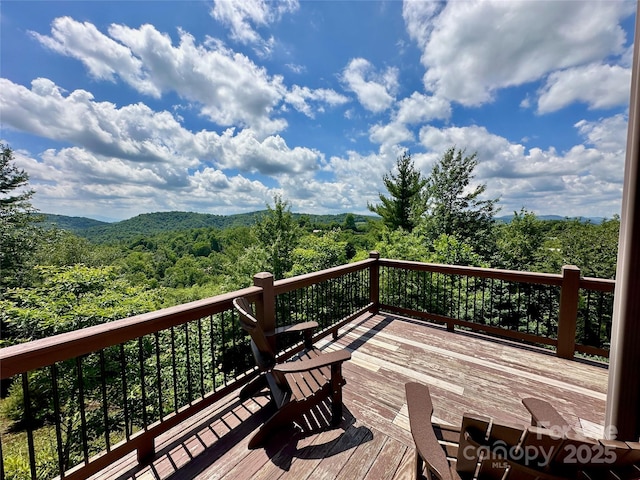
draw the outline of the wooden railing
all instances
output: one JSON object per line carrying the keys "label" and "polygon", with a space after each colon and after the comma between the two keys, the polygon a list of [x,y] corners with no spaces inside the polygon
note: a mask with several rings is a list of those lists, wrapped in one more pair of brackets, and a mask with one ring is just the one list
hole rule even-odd
{"label": "wooden railing", "polygon": [[[12,395],[20,397],[23,408],[13,426],[24,432],[24,462],[28,462],[28,478],[84,478],[135,450],[140,462],[147,462],[154,455],[154,439],[247,382],[257,374],[250,353],[248,337],[241,331],[232,304],[233,297],[246,296],[256,304],[256,314],[266,329],[314,318],[321,325],[315,339],[336,333],[341,326],[365,312],[387,311],[446,324],[452,331],[456,326],[557,348],[557,355],[570,358],[577,352],[606,356],[614,281],[581,278],[576,267],[567,267],[558,275],[429,264],[380,259],[374,251],[367,260],[275,282],[271,274],[263,273],[254,276],[254,286],[219,296],[10,347],[0,349],[0,377],[12,381]],[[0,432],[0,477],[4,480],[15,462],[3,447],[5,432]],[[283,359],[292,355],[301,347],[295,338],[279,347]],[[42,436],[53,440],[55,452],[41,452]]]}
{"label": "wooden railing", "polygon": [[377,302],[379,309],[445,324],[449,330],[460,327],[529,343],[555,347],[557,355],[564,358],[573,358],[576,353],[608,358],[615,280],[581,278],[579,268],[565,265],[561,274],[538,273],[379,259],[380,292]]}

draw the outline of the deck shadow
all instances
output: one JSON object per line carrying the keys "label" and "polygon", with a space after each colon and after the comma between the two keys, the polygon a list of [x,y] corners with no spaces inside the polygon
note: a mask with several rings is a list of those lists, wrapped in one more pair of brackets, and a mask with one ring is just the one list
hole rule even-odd
{"label": "deck shadow", "polygon": [[[125,480],[141,478],[168,479],[185,479],[194,478],[206,468],[212,465],[245,439],[270,416],[271,410],[266,395],[259,394],[245,401],[235,398],[223,409],[211,416],[207,416],[187,429],[180,432],[179,436],[162,443],[162,447],[158,449],[151,464],[147,465],[136,464],[127,470],[114,476],[112,480]],[[191,452],[197,443],[200,447],[197,452]],[[176,461],[176,457],[182,457],[181,461]],[[167,472],[168,467],[173,473]],[[185,463],[184,457],[188,458]]]}
{"label": "deck shadow", "polygon": [[[312,410],[312,414],[316,421],[304,428],[297,421],[295,427],[284,429],[276,434],[271,442],[265,447],[265,451],[272,463],[284,471],[289,471],[294,459],[315,460],[320,460],[332,457],[348,450],[354,449],[361,445],[373,440],[373,432],[365,426],[356,426],[356,419],[348,409],[343,406],[343,417],[341,423],[336,427],[331,426],[329,421],[330,415],[329,407],[326,403]],[[327,441],[321,441],[326,437]],[[318,421],[319,416],[323,419]]]}

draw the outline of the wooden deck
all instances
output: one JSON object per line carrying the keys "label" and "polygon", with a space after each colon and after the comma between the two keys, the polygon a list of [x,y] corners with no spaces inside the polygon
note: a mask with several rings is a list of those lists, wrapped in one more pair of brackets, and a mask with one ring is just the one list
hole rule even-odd
{"label": "wooden deck", "polygon": [[[337,342],[325,341],[316,344],[324,349],[349,348],[353,358],[342,367],[347,383],[344,389],[344,417],[340,428],[330,430],[312,427],[306,431],[292,428],[274,435],[266,449],[248,450],[247,443],[252,433],[273,411],[266,392],[242,403],[235,394],[227,397],[202,414],[158,439],[156,460],[150,466],[140,467],[132,454],[93,479],[295,479],[410,479],[413,466],[413,443],[409,432],[404,390],[404,383],[416,381],[429,385],[434,403],[434,416],[441,421],[457,425],[465,412],[484,414],[506,422],[529,424],[529,419],[520,399],[529,396],[536,396],[550,400],[575,429],[591,436],[599,436],[604,420],[607,379],[607,369],[601,367],[559,358],[535,349],[517,348],[511,344],[461,332],[451,333],[440,327],[430,327],[420,322],[385,314],[358,318],[341,331]],[[322,425],[324,412],[316,411],[315,422]]]}

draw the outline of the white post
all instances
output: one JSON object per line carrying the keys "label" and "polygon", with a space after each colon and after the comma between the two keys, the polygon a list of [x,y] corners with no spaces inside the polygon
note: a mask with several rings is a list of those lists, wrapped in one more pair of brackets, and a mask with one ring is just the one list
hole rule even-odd
{"label": "white post", "polygon": [[640,97],[638,73],[640,49],[638,45],[640,38],[640,4],[637,9],[629,111],[627,143],[617,266],[610,359],[608,392],[607,397],[605,434],[617,431],[617,439],[637,441],[640,435],[640,217],[640,193],[638,189],[640,145]]}

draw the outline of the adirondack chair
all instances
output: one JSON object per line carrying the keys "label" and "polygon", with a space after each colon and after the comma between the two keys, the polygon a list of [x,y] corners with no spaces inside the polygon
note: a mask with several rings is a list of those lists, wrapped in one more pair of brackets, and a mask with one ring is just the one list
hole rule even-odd
{"label": "adirondack chair", "polygon": [[465,414],[460,428],[432,423],[431,418],[433,407],[428,388],[418,383],[409,383],[405,385],[411,432],[416,446],[415,479],[423,478],[443,480],[498,479],[517,480],[618,479],[622,480],[640,478],[640,444],[636,442],[622,442],[590,439],[571,432],[558,436],[553,430],[533,426],[523,427],[493,422],[488,417]]}
{"label": "adirondack chair", "polygon": [[[264,332],[255,316],[251,303],[244,297],[237,297],[233,302],[242,326],[251,335],[251,347],[257,365],[261,371],[261,376],[269,388],[273,401],[278,409],[262,426],[249,442],[249,449],[259,448],[276,428],[298,421],[314,407],[327,400],[331,399],[331,425],[337,426],[342,418],[342,387],[345,383],[342,374],[342,363],[350,359],[351,354],[345,349],[325,354],[312,346],[312,334],[317,322],[307,322],[295,325],[277,328],[274,332]],[[305,336],[304,350],[293,359],[283,363],[277,363],[274,337],[285,332],[300,332]],[[240,394],[245,395],[257,388],[254,384]]]}
{"label": "adirondack chair", "polygon": [[574,430],[571,426],[550,403],[544,400],[532,397],[522,399],[522,403],[531,415],[531,423],[532,425],[555,430],[562,433],[574,432]]}

